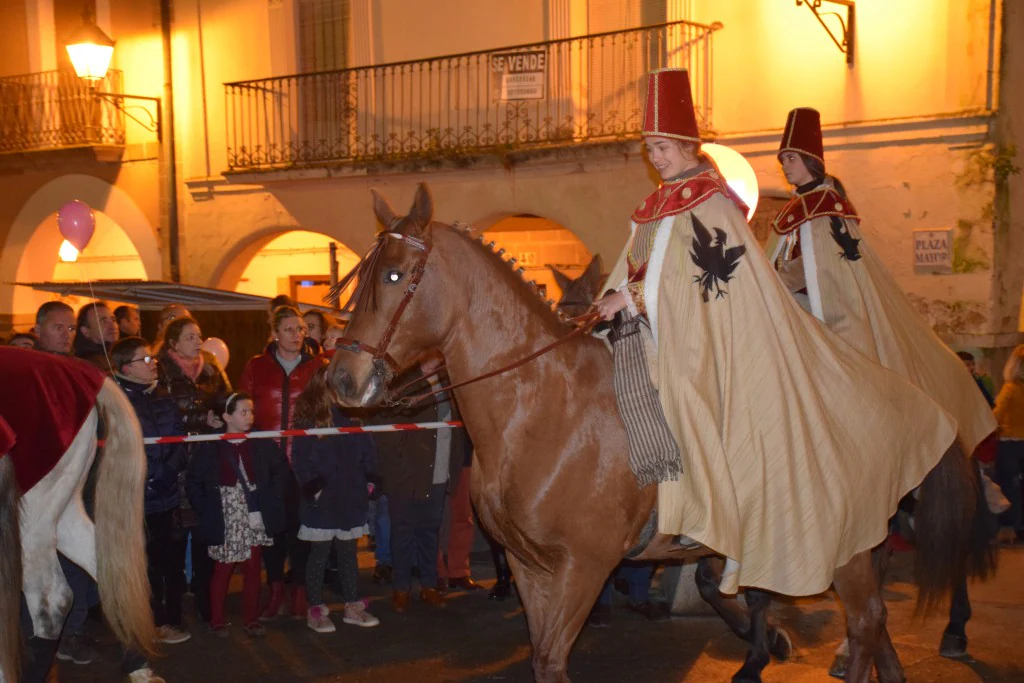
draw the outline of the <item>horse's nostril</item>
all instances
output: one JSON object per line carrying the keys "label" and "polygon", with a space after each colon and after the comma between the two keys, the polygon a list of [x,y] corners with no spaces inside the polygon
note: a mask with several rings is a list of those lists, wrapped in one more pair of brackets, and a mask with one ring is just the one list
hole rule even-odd
{"label": "horse's nostril", "polygon": [[335,374],[335,382],[336,388],[341,395],[348,397],[354,394],[355,390],[355,385],[351,377],[347,371],[343,370],[338,370]]}

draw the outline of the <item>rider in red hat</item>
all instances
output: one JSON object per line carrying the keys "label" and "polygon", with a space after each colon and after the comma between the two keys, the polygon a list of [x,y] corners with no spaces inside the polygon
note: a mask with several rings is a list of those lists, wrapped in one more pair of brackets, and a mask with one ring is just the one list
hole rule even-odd
{"label": "rider in red hat", "polygon": [[809,108],[797,108],[789,113],[778,156],[788,182],[794,186],[794,196],[773,221],[777,242],[769,250],[774,267],[802,306],[863,354],[918,386],[956,418],[960,440],[968,455],[997,427],[992,412],[963,363],[935,334],[864,239],[858,215],[841,182],[826,173],[819,112]]}
{"label": "rider in red hat", "polygon": [[[648,158],[663,182],[632,214],[631,236],[606,285],[612,290],[596,306],[606,320],[619,316],[612,336],[615,390],[630,442],[630,462],[641,486],[658,483],[658,532],[687,537],[728,558],[720,589],[729,594],[744,586],[799,596],[827,590],[836,568],[886,539],[888,520],[901,496],[917,486],[954,440],[955,425],[926,395],[848,347],[804,313],[783,287],[747,225],[745,206],[730,190],[717,168],[700,150],[700,137],[686,70],[663,70],[650,73],[643,136]],[[781,548],[800,562],[779,562]]]}

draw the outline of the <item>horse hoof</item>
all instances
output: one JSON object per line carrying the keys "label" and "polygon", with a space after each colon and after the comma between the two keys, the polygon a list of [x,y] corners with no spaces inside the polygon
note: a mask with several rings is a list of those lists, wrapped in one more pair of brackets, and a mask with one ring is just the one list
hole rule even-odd
{"label": "horse hoof", "polygon": [[793,647],[790,638],[785,630],[779,627],[774,627],[773,632],[774,638],[771,646],[769,649],[771,655],[775,657],[777,661],[784,662],[788,660],[792,654]]}
{"label": "horse hoof", "polygon": [[842,654],[836,654],[828,673],[831,677],[844,680],[848,664],[849,656]]}
{"label": "horse hoof", "polygon": [[968,656],[967,649],[967,638],[963,636],[948,633],[944,633],[940,646],[939,652],[942,657],[953,659],[960,659]]}
{"label": "horse hoof", "polygon": [[762,683],[762,679],[759,673],[750,673],[742,669],[732,677],[732,683]]}

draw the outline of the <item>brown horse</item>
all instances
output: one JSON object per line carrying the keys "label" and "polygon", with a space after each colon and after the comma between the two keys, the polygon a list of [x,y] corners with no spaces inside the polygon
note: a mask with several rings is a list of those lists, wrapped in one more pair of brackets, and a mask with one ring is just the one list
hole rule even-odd
{"label": "brown horse", "polygon": [[[607,577],[621,559],[686,559],[671,537],[651,534],[657,487],[638,488],[627,459],[627,439],[613,393],[611,357],[602,341],[582,334],[513,371],[454,391],[476,449],[477,465],[473,468],[472,499],[483,526],[506,548],[530,627],[535,678],[542,683],[566,683],[568,654]],[[419,186],[410,215],[398,217],[375,192],[375,215],[386,230],[360,266],[352,319],[330,367],[331,380],[345,406],[375,407],[388,399],[388,384],[396,372],[429,350],[443,353],[453,385],[509,364],[566,335],[571,330],[498,255],[481,246],[466,232],[432,220],[432,202],[424,185]],[[834,584],[846,608],[850,650],[847,680],[866,682],[874,664],[883,683],[903,680],[902,670],[886,631],[886,615],[869,550],[835,571]],[[976,496],[967,460],[951,449],[923,483],[922,507],[935,513],[919,515],[919,535],[967,539]],[[746,590],[749,613],[714,590],[721,575],[721,560],[703,559],[701,568],[702,592],[750,645],[747,659],[733,681],[757,681],[772,652],[786,656],[789,642],[767,624],[768,593]],[[931,600],[962,574],[965,564],[963,548],[924,543],[933,553],[923,565],[922,599]],[[709,556],[713,552],[702,548],[688,556]],[[927,500],[943,501],[945,506],[923,504]]]}

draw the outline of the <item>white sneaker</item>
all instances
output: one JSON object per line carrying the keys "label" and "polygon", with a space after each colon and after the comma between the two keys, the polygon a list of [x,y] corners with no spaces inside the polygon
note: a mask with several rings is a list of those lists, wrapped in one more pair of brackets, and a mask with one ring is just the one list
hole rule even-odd
{"label": "white sneaker", "polygon": [[364,627],[374,627],[380,624],[379,619],[367,612],[365,605],[361,600],[355,602],[347,603],[345,607],[343,619],[343,623]]}
{"label": "white sneaker", "polygon": [[188,641],[192,637],[190,632],[167,625],[157,627],[157,635],[156,642],[163,644],[178,644]]}
{"label": "white sneaker", "polygon": [[332,633],[336,631],[336,627],[329,615],[329,608],[325,605],[317,605],[309,608],[307,614],[307,626],[312,630],[318,633]]}
{"label": "white sneaker", "polygon": [[146,667],[128,674],[128,680],[132,683],[166,683],[165,679],[155,674],[155,672],[150,668]]}

